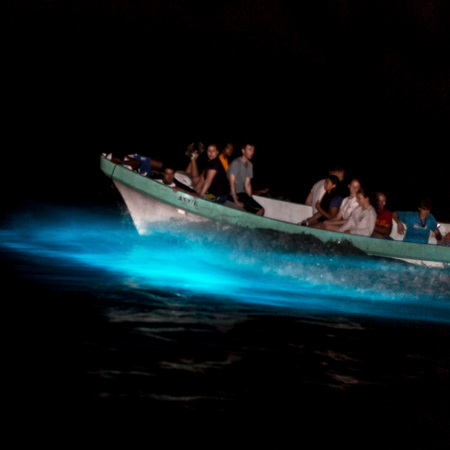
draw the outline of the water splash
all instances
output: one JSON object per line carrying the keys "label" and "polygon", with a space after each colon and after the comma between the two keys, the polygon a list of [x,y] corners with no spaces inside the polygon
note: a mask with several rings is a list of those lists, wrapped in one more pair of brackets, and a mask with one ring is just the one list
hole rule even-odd
{"label": "water splash", "polygon": [[65,207],[48,210],[38,215],[36,211],[18,213],[0,229],[1,247],[40,259],[41,271],[53,261],[65,265],[74,271],[82,267],[105,271],[114,275],[115,282],[144,289],[159,289],[189,298],[198,297],[217,298],[269,307],[286,307],[308,312],[324,314],[353,314],[398,319],[450,322],[450,273],[448,269],[433,269],[411,265],[398,261],[367,257],[349,245],[324,244],[312,237],[297,236],[264,230],[251,230],[214,224],[163,224],[156,226],[148,236],[138,236],[127,217],[121,218],[108,211],[91,212],[87,209],[72,209]]}

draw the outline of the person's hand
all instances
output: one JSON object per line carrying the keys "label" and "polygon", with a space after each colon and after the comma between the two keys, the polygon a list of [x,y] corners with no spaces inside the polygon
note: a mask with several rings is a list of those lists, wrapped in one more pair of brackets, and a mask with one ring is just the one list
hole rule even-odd
{"label": "person's hand", "polygon": [[405,228],[403,224],[403,222],[402,224],[401,222],[397,224],[397,230],[400,235],[403,235],[405,232]]}

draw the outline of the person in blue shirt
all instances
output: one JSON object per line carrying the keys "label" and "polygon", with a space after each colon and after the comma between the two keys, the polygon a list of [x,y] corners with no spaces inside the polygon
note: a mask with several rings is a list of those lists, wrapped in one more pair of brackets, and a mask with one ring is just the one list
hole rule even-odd
{"label": "person in blue shirt", "polygon": [[[431,203],[429,199],[425,199],[420,201],[418,212],[394,212],[392,215],[393,220],[397,223],[398,231],[401,235],[405,234],[403,241],[407,242],[428,243],[431,231],[435,234],[437,241],[441,240],[442,236],[438,228],[437,221],[431,213]],[[406,234],[405,231],[405,225],[406,227]]]}

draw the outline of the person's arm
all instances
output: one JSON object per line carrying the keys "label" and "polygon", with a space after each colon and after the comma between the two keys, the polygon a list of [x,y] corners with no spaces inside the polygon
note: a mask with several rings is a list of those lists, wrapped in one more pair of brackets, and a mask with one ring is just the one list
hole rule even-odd
{"label": "person's arm", "polygon": [[312,226],[316,224],[321,216],[321,214],[322,213],[318,212],[306,220],[305,220],[300,223],[301,225]]}
{"label": "person's arm", "polygon": [[209,169],[206,174],[206,178],[204,183],[202,187],[198,193],[200,197],[203,197],[206,193],[211,185],[214,178],[217,172],[217,170],[211,169]]}
{"label": "person's arm", "polygon": [[335,207],[331,207],[329,212],[326,211],[321,207],[320,202],[317,202],[316,204],[316,208],[323,218],[324,217],[329,220],[329,219],[333,219],[338,213],[339,212],[339,208]]}
{"label": "person's arm", "polygon": [[397,230],[400,235],[403,235],[405,232],[405,228],[398,215],[397,212],[393,212],[392,215],[392,219],[396,222],[397,226]]}
{"label": "person's arm", "polygon": [[341,217],[343,217],[343,213],[342,209],[339,209],[336,215],[335,214],[332,218],[328,219],[330,222],[334,223],[338,222],[336,223],[342,222],[343,225],[345,222],[345,220]]}
{"label": "person's arm", "polygon": [[188,173],[194,179],[199,177],[200,176],[199,171],[196,160],[197,160],[198,155],[196,154],[197,155],[191,157],[191,160],[188,165],[186,169],[186,173]]}
{"label": "person's arm", "polygon": [[251,180],[248,176],[245,181],[245,190],[247,194],[251,197],[253,196]]}
{"label": "person's arm", "polygon": [[234,174],[230,173],[229,172],[230,191],[230,193],[234,202],[235,203],[243,208],[244,204],[238,200],[237,196],[235,183],[236,177]]}
{"label": "person's arm", "polygon": [[350,228],[354,225],[354,220],[353,222],[352,217],[351,217],[336,231],[344,233],[349,233]]}
{"label": "person's arm", "polygon": [[441,233],[440,232],[439,228],[436,228],[436,230],[434,232],[436,239],[438,242],[442,240],[443,238]]}

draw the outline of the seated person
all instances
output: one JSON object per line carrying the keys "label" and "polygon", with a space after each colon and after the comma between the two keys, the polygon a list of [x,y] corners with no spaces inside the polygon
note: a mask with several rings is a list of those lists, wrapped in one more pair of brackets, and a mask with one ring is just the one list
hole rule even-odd
{"label": "seated person", "polygon": [[160,170],[164,164],[162,162],[152,159],[148,157],[137,154],[131,154],[124,157],[122,165],[127,168],[131,170],[136,171],[142,175],[150,178],[152,174],[152,170]]}
{"label": "seated person", "polygon": [[173,188],[175,188],[177,185],[174,178],[175,172],[171,167],[166,167],[164,170],[162,179],[157,179],[154,181],[156,181],[167,186]]}
{"label": "seated person", "polygon": [[[317,212],[316,205],[321,200],[325,193],[325,189],[324,185],[326,179],[324,178],[315,183],[311,189],[305,201],[305,204],[312,207],[314,215]],[[329,175],[334,175],[338,177],[340,182],[344,181],[345,171],[341,166],[336,166],[329,170]]]}
{"label": "seated person", "polygon": [[377,216],[376,223],[374,231],[372,235],[374,237],[387,239],[390,235],[392,230],[392,212],[386,209],[386,195],[382,192],[376,192]]}
{"label": "seated person", "polygon": [[194,179],[194,186],[197,193],[200,197],[209,199],[218,203],[224,203],[228,198],[230,192],[230,188],[227,176],[219,157],[219,150],[215,144],[210,144],[207,149],[208,162],[202,175]]}
{"label": "seated person", "polygon": [[329,177],[325,179],[325,193],[321,200],[316,203],[317,212],[311,217],[300,224],[319,228],[323,228],[323,222],[334,218],[339,212],[342,201],[342,197],[337,193],[339,182],[339,178],[334,175],[329,175]]}
{"label": "seated person", "polygon": [[[441,240],[442,236],[438,228],[437,221],[431,213],[431,201],[427,199],[424,199],[420,201],[418,212],[394,212],[392,215],[393,220],[397,223],[398,233],[402,235],[405,234],[404,239],[403,240],[407,242],[428,243],[431,231],[435,234],[437,241]],[[407,228],[405,232],[405,224]]]}
{"label": "seated person", "polygon": [[229,160],[234,151],[234,147],[232,143],[227,143],[220,153],[219,158],[226,172],[228,171],[229,164]]}
{"label": "seated person", "polygon": [[144,176],[150,177],[152,174],[152,170],[160,170],[164,164],[162,162],[152,159],[149,157],[145,157],[137,154],[127,155],[122,159],[118,158],[111,153],[105,156],[106,158],[116,164],[121,164],[126,168],[130,170],[135,171],[139,173]]}
{"label": "seated person", "polygon": [[243,208],[248,212],[262,216],[264,215],[265,211],[263,207],[253,198],[252,180],[253,176],[253,166],[251,160],[254,156],[255,148],[253,144],[247,143],[241,148],[242,155],[234,160],[230,165],[227,174],[229,180],[231,197],[232,201],[239,206]]}
{"label": "seated person", "polygon": [[375,227],[377,214],[370,202],[370,197],[362,187],[357,194],[358,207],[345,224],[338,229],[339,232],[343,232],[348,234],[352,234],[366,236],[371,236]]}
{"label": "seated person", "polygon": [[361,187],[360,181],[354,177],[350,183],[348,187],[349,191],[349,196],[345,197],[342,202],[339,211],[336,216],[331,219],[328,219],[323,222],[323,228],[330,231],[336,231],[343,225],[344,225],[359,205],[357,201],[357,193]]}

